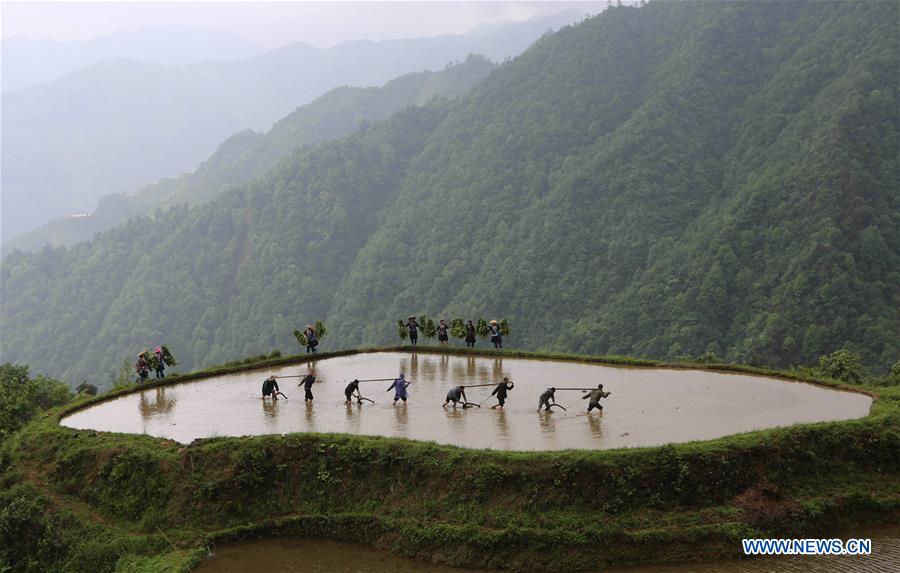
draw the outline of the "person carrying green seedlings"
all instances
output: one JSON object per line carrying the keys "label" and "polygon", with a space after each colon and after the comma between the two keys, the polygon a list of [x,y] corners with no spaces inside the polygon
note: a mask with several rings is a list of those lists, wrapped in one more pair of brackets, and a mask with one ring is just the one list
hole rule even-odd
{"label": "person carrying green seedlings", "polygon": [[307,353],[317,353],[316,347],[318,346],[318,343],[316,331],[313,325],[307,325],[305,333],[307,342],[306,347]]}
{"label": "person carrying green seedlings", "polygon": [[345,390],[346,404],[350,404],[352,400],[354,393],[356,394],[357,401],[361,403],[361,395],[359,391],[359,385],[360,381],[358,379],[354,379],[351,383],[346,386]]}
{"label": "person carrying green seedlings", "polygon": [[156,347],[155,351],[154,351],[156,359],[155,367],[156,377],[158,379],[165,378],[165,358],[161,347]]}
{"label": "person carrying green seedlings", "polygon": [[514,388],[514,383],[510,381],[508,377],[504,377],[502,382],[497,385],[491,394],[492,396],[496,395],[499,403],[491,407],[491,409],[499,408],[503,410],[508,391]]}
{"label": "person carrying green seedlings", "polygon": [[603,385],[599,383],[597,389],[592,390],[582,397],[582,399],[590,399],[588,405],[588,412],[591,412],[595,407],[602,414],[603,406],[599,404],[599,399],[608,397],[611,393],[603,391]]}
{"label": "person carrying green seedlings", "polygon": [[474,348],[476,340],[476,328],[472,320],[468,320],[465,326],[465,340],[467,348]]}
{"label": "person carrying green seedlings", "polygon": [[448,332],[449,328],[445,320],[441,319],[437,328],[437,335],[439,342],[441,346],[445,346],[448,344],[449,336]]}
{"label": "person carrying green seedlings", "polygon": [[148,363],[143,352],[138,355],[138,359],[135,365],[135,369],[139,377],[139,383],[142,383],[146,381],[149,375],[149,368]]}
{"label": "person carrying green seedlings", "polygon": [[263,382],[262,387],[262,394],[263,398],[270,396],[272,396],[273,400],[278,400],[277,395],[280,391],[279,387],[276,380],[276,376],[271,375]]}
{"label": "person carrying green seedlings", "polygon": [[310,370],[306,376],[302,379],[301,384],[304,388],[305,396],[305,402],[312,402],[313,400],[312,387],[316,380],[315,373],[313,370]]}
{"label": "person carrying green seedlings", "polygon": [[541,394],[539,398],[539,402],[538,411],[541,411],[541,408],[544,407],[545,411],[550,411],[551,407],[550,401],[552,400],[553,404],[556,404],[555,395],[556,387],[551,387]]}
{"label": "person carrying green seedlings", "polygon": [[497,320],[491,320],[488,327],[491,342],[494,346],[495,349],[502,349],[502,333],[499,324]]}
{"label": "person carrying green seedlings", "polygon": [[408,333],[410,342],[413,346],[417,345],[418,330],[420,326],[417,321],[417,317],[413,316],[410,316],[407,321],[406,325],[408,329]]}
{"label": "person carrying green seedlings", "polygon": [[446,407],[447,403],[453,402],[454,409],[460,401],[465,405],[468,401],[468,400],[465,394],[465,387],[461,385],[452,388],[447,394],[445,402],[442,407]]}

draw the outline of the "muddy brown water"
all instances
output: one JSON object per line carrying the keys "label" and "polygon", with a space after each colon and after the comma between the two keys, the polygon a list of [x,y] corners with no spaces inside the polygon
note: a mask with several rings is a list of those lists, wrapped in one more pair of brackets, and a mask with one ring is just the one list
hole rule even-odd
{"label": "muddy brown water", "polygon": [[[227,544],[215,548],[212,556],[195,569],[195,573],[247,573],[261,571],[272,573],[372,573],[389,571],[403,573],[474,573],[472,569],[461,569],[402,558],[364,546],[321,539],[273,538]],[[894,526],[852,536],[872,539],[872,554],[864,556],[772,556],[701,563],[689,563],[622,569],[606,569],[605,573],[795,573],[815,571],[820,573],[871,572],[895,573],[900,563],[900,527]]]}
{"label": "muddy brown water", "polygon": [[[75,428],[152,435],[188,443],[197,438],[305,432],[330,432],[400,437],[469,447],[514,450],[602,449],[643,446],[708,439],[736,433],[792,424],[858,418],[868,414],[872,400],[865,395],[758,376],[691,370],[613,367],[604,365],[527,359],[460,356],[420,353],[372,353],[318,360],[314,365],[318,381],[313,387],[314,401],[306,404],[297,377],[278,381],[288,400],[261,399],[261,385],[266,376],[305,374],[307,364],[227,375],[133,393],[78,411],[63,419],[63,425]],[[514,382],[505,410],[492,409],[491,387],[467,389],[469,401],[484,404],[479,408],[442,408],[447,391],[454,385],[495,383],[508,375]],[[603,415],[585,413],[587,402],[578,391],[557,391],[557,401],[569,409],[537,413],[538,396],[548,387],[594,387],[601,382],[611,395],[603,401]],[[390,382],[362,382],[362,393],[377,403],[344,405],[344,387],[353,378],[390,378],[401,372],[411,381],[408,403],[392,404],[393,393],[384,393]]]}

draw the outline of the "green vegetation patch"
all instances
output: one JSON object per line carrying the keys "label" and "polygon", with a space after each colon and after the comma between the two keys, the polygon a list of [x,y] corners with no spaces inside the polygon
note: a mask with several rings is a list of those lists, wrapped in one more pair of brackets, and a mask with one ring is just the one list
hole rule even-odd
{"label": "green vegetation patch", "polygon": [[[98,570],[184,570],[201,558],[210,543],[269,535],[318,536],[365,543],[403,555],[463,566],[558,571],[673,560],[706,559],[738,555],[740,537],[813,534],[841,527],[900,518],[900,388],[896,386],[859,385],[853,388],[876,396],[870,416],[858,420],[810,424],[661,447],[601,451],[515,452],[472,450],[403,439],[329,434],[302,434],[197,440],[188,447],[165,439],[69,429],[58,425],[61,415],[98,399],[84,399],[34,419],[2,447],[4,493],[0,499],[0,532],[27,531],[3,544],[2,562],[16,568],[75,570],[89,558],[100,564]],[[280,357],[225,369],[269,366],[298,358]],[[547,359],[546,355],[515,353],[519,356]],[[648,366],[647,361],[614,359]]]}

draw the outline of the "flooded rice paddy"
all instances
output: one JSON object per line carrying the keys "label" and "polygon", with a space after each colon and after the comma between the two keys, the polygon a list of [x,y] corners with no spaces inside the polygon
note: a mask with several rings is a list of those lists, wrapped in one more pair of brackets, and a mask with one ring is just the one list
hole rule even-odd
{"label": "flooded rice paddy", "polygon": [[[527,359],[396,353],[372,353],[320,360],[315,363],[233,374],[133,393],[81,410],[63,419],[63,425],[75,428],[150,435],[188,443],[197,438],[305,432],[329,432],[400,437],[477,448],[520,450],[595,449],[644,446],[715,438],[731,434],[798,423],[851,419],[868,415],[872,398],[861,394],[838,391],[808,384],[747,375],[690,370],[612,367],[603,365]],[[447,391],[455,385],[497,383],[506,375],[515,383],[504,410],[489,408],[497,402],[490,395],[492,387],[467,389],[468,399],[482,407],[442,409]],[[548,387],[594,387],[601,382],[611,395],[603,401],[604,412],[587,414],[582,392],[558,390],[556,399],[568,409],[537,413],[538,396]],[[344,388],[351,379],[392,378],[402,371],[411,382],[408,403],[392,404],[393,392],[385,393],[391,382],[362,382],[362,395],[376,402],[345,405]],[[315,368],[314,402],[305,403],[299,377],[278,380],[287,400],[261,399],[261,385],[266,376],[304,375],[308,368]]]}
{"label": "flooded rice paddy", "polygon": [[[397,557],[365,546],[320,539],[305,539],[276,538],[227,544],[216,548],[212,557],[195,569],[196,573],[240,573],[262,571],[273,573],[372,573],[390,571],[401,573],[472,573],[470,569],[460,569]],[[893,526],[851,536],[872,539],[872,554],[863,556],[788,556],[747,558],[740,560],[677,564],[623,569],[607,569],[604,573],[797,573],[813,571],[820,573],[860,573],[895,572],[900,561],[900,527]]]}

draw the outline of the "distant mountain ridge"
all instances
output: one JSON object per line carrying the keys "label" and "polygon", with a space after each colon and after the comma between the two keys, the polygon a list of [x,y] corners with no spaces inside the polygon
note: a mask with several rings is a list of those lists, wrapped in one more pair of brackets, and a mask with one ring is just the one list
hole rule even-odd
{"label": "distant mountain ridge", "polygon": [[5,92],[55,80],[76,70],[111,60],[131,60],[164,65],[181,65],[205,61],[224,61],[249,57],[262,53],[264,49],[232,33],[199,28],[181,27],[156,27],[116,33],[89,40],[60,41],[19,38],[2,38],[2,88]]}
{"label": "distant mountain ridge", "polygon": [[267,130],[277,119],[339,85],[376,86],[405,73],[444,67],[448,62],[461,61],[471,53],[480,53],[496,61],[515,55],[548,30],[578,20],[580,13],[570,12],[507,26],[490,33],[375,42],[351,42],[322,50],[301,44],[293,44],[249,58],[224,62],[206,62],[170,67],[150,63],[118,60],[97,64],[44,84],[4,93],[2,101],[2,143],[3,149],[1,242],[57,217],[92,211],[100,197],[114,193],[130,192],[148,183],[191,170],[228,136],[244,129]]}
{"label": "distant mountain ridge", "polygon": [[710,353],[731,362],[779,366],[806,363],[844,346],[859,352],[873,369],[883,371],[900,357],[900,142],[898,3],[737,2],[721,3],[653,2],[641,7],[618,7],[544,38],[458,98],[409,108],[340,139],[301,148],[261,176],[196,208],[176,209],[105,232],[87,244],[7,256],[0,264],[1,357],[77,383],[87,379],[101,383],[139,348],[165,340],[187,370],[272,350],[297,351],[291,330],[319,318],[329,326],[328,349],[396,342],[396,319],[425,312],[436,318],[473,317],[509,318],[508,348],[672,358]]}
{"label": "distant mountain ridge", "polygon": [[151,214],[156,210],[183,204],[198,205],[229,189],[261,176],[302,145],[310,145],[351,134],[364,122],[377,121],[407,107],[425,104],[434,98],[453,98],[467,93],[496,66],[481,56],[469,56],[464,62],[447,66],[441,71],[411,73],[392,80],[380,88],[338,87],[281,119],[265,134],[247,130],[229,137],[196,171],[149,185],[132,194],[119,194],[102,198],[94,213],[55,220],[3,244],[3,256],[14,249],[35,250],[47,245],[65,246],[90,239],[94,234],[114,227],[134,216]]}

